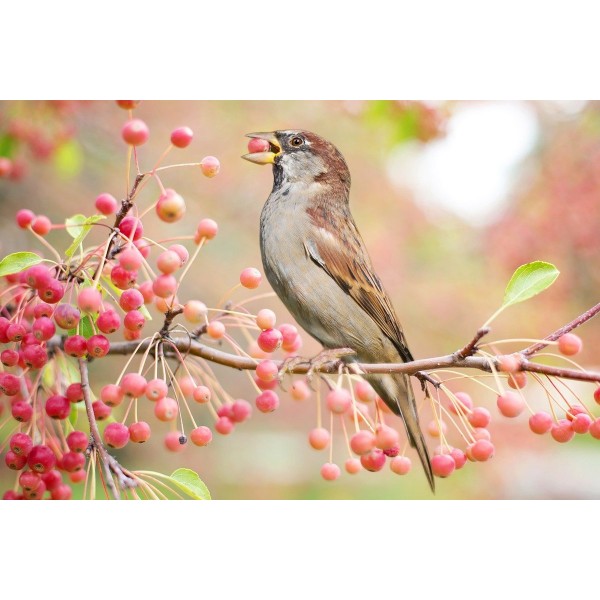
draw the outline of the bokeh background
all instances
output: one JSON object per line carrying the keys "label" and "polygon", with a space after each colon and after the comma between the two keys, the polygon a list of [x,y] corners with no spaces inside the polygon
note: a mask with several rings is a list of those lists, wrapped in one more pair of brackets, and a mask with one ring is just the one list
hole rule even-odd
{"label": "bokeh background", "polygon": [[[296,128],[312,130],[334,142],[346,157],[352,176],[351,207],[374,263],[394,303],[415,357],[438,356],[460,348],[500,304],[508,278],[518,265],[537,259],[553,262],[562,272],[556,284],[543,294],[506,312],[494,324],[492,339],[543,337],[600,300],[600,104],[581,101],[560,102],[234,101],[142,101],[135,113],[150,125],[151,140],[139,150],[142,169],[149,170],[167,145],[172,128],[188,124],[196,134],[191,147],[172,153],[166,163],[199,161],[205,154],[219,157],[222,171],[213,179],[205,179],[197,168],[173,169],[162,174],[163,185],[174,188],[187,200],[187,217],[169,228],[174,236],[190,234],[201,217],[218,220],[220,235],[208,245],[185,282],[179,299],[197,298],[212,306],[236,282],[243,267],[260,265],[258,241],[259,213],[272,185],[271,171],[240,160],[246,148],[246,132]],[[119,135],[127,114],[113,102],[0,102],[0,156],[11,156],[16,166],[12,179],[0,179],[0,255],[27,248],[41,250],[14,222],[14,213],[23,206],[47,215],[56,223],[77,212],[94,213],[93,199],[105,190],[120,198],[126,193],[126,147]],[[163,448],[162,434],[169,429],[146,412],[155,432],[151,441],[140,447],[131,444],[117,454],[126,466],[169,472],[180,465],[196,469],[217,499],[351,498],[432,498],[418,466],[405,478],[388,471],[343,476],[334,483],[323,482],[318,471],[328,457],[309,448],[306,432],[316,424],[314,402],[296,403],[283,393],[281,409],[269,415],[257,414],[228,437],[217,436],[208,448],[189,447],[172,455]],[[565,446],[529,432],[526,414],[512,421],[498,416],[493,398],[468,383],[455,383],[454,390],[467,390],[492,412],[496,456],[486,464],[469,464],[446,480],[439,480],[436,498],[600,498],[600,442],[581,435]],[[592,320],[580,331],[585,346],[579,362],[594,370],[600,368],[598,323]],[[220,369],[221,382],[234,397],[254,397],[246,375]],[[121,369],[121,358],[106,358],[92,366],[96,392]],[[252,308],[272,307],[282,322],[291,320],[275,297],[251,303]],[[153,216],[145,220],[145,235],[164,238],[164,225]],[[533,406],[544,407],[543,392],[531,381],[525,391]],[[155,201],[158,189],[149,184],[139,200],[141,208]],[[592,385],[571,386],[593,408]],[[339,434],[333,456],[341,464],[346,457]],[[320,347],[305,337],[303,355],[315,355]],[[60,248],[69,243],[59,230],[48,238]],[[0,481],[3,485],[14,477],[1,465]],[[251,294],[239,290],[233,298],[240,300]],[[206,421],[208,412],[195,410]]]}

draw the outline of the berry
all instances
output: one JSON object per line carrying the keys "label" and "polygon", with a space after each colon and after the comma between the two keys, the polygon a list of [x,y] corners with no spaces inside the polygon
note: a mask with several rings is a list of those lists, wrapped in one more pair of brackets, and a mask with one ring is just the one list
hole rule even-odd
{"label": "berry", "polygon": [[85,465],[86,458],[84,454],[80,452],[69,451],[69,452],[64,453],[60,462],[60,468],[69,473],[73,473],[77,471],[82,470]]}
{"label": "berry", "polygon": [[21,454],[16,454],[14,451],[10,450],[5,454],[5,462],[6,466],[12,470],[20,470],[24,467],[27,462],[27,457]]}
{"label": "berry", "polygon": [[134,241],[139,240],[143,235],[143,226],[141,220],[136,217],[132,216],[126,216],[121,222],[118,226],[119,231],[126,237]]}
{"label": "berry", "polygon": [[265,390],[256,398],[255,403],[258,410],[264,413],[272,412],[278,408],[279,404],[279,398],[277,394],[270,390]]}
{"label": "berry", "polygon": [[87,350],[90,356],[96,358],[100,358],[106,356],[110,348],[110,343],[108,339],[103,335],[92,335],[87,341]]}
{"label": "berry", "polygon": [[53,314],[54,310],[52,306],[43,302],[39,302],[34,309],[34,318],[37,319],[44,317],[50,318]]}
{"label": "berry", "polygon": [[198,385],[193,391],[192,396],[195,401],[201,404],[208,403],[211,397],[211,392],[209,388],[202,385]]}
{"label": "berry", "polygon": [[193,138],[193,131],[189,127],[185,126],[174,129],[170,136],[171,142],[175,147],[180,148],[184,148],[188,146],[191,142]]}
{"label": "berry", "polygon": [[65,291],[64,285],[56,279],[51,279],[45,287],[38,289],[38,294],[39,298],[46,302],[50,304],[56,304],[63,298]]}
{"label": "berry", "polygon": [[151,434],[151,429],[148,423],[144,421],[140,421],[132,423],[129,427],[129,437],[131,442],[138,443],[144,443],[150,438]]}
{"label": "berry", "polygon": [[11,411],[12,417],[16,420],[20,422],[28,422],[32,419],[33,411],[32,405],[28,403],[23,401],[18,401],[13,403],[11,407]]}
{"label": "berry", "polygon": [[155,295],[161,298],[166,298],[173,295],[175,293],[177,286],[177,282],[174,276],[170,274],[162,274],[156,278],[153,283],[152,288]]}
{"label": "berry", "polygon": [[20,378],[13,374],[4,372],[5,373],[0,373],[0,391],[8,396],[13,396],[17,394],[20,390]]}
{"label": "berry", "polygon": [[103,386],[100,392],[100,398],[107,406],[112,407],[117,406],[121,404],[124,397],[124,393],[120,386],[113,384],[108,384]]}
{"label": "berry", "polygon": [[427,432],[430,436],[435,437],[440,437],[441,433],[447,433],[447,424],[443,421],[432,420],[428,423],[427,428]]}
{"label": "berry", "polygon": [[101,421],[106,419],[110,416],[111,412],[111,407],[105,404],[102,400],[98,400],[94,402],[93,401],[92,406],[93,412],[96,420]]}
{"label": "berry", "polygon": [[125,123],[121,131],[122,139],[128,144],[134,146],[138,146],[147,142],[149,137],[149,129],[145,122],[140,119],[135,118],[130,120]]}
{"label": "berry", "polygon": [[132,310],[127,312],[123,321],[125,329],[131,331],[140,331],[144,326],[146,321],[145,318],[141,312],[137,310]]}
{"label": "berry", "polygon": [[297,380],[292,384],[290,392],[293,399],[298,401],[302,401],[308,399],[311,395],[311,391],[308,385],[305,380]]}
{"label": "berry", "polygon": [[519,372],[510,373],[508,377],[508,384],[510,388],[516,389],[520,389],[525,387],[527,383],[527,377],[526,373],[522,371],[517,371]]}
{"label": "berry", "polygon": [[240,277],[240,282],[242,286],[248,289],[256,289],[260,284],[262,279],[262,275],[258,269],[252,267],[248,267],[241,272]]}
{"label": "berry", "polygon": [[10,448],[14,453],[22,456],[27,457],[31,450],[33,446],[33,442],[30,436],[24,433],[16,433],[11,436],[9,443]]}
{"label": "berry", "polygon": [[82,431],[72,431],[67,437],[66,441],[70,451],[75,452],[79,452],[81,453],[85,452],[89,444],[89,439],[87,434]]}
{"label": "berry", "polygon": [[207,177],[211,178],[217,175],[220,169],[220,164],[219,160],[215,157],[211,156],[204,157],[200,163],[200,167],[203,174]]}
{"label": "berry", "polygon": [[513,354],[514,355],[507,355],[498,357],[498,369],[502,372],[510,373],[514,373],[518,371],[521,365],[521,361],[518,356]]}
{"label": "berry", "polygon": [[455,396],[456,403],[451,401],[448,406],[449,411],[454,414],[458,416],[460,410],[460,414],[465,414],[473,408],[473,402],[469,394],[462,392],[457,392],[453,395]]}
{"label": "berry", "polygon": [[56,331],[56,328],[53,321],[48,317],[38,317],[33,323],[32,328],[32,332],[36,339],[41,342],[50,340],[54,335]]}
{"label": "berry", "polygon": [[567,419],[562,419],[555,423],[554,423],[550,431],[551,435],[557,442],[561,443],[565,443],[571,440],[575,433],[572,427],[571,422]]}
{"label": "berry", "polygon": [[219,434],[226,435],[230,434],[234,428],[234,424],[227,416],[223,416],[218,418],[215,424],[215,429]]}
{"label": "berry", "polygon": [[8,327],[6,331],[6,335],[10,341],[17,342],[21,341],[25,336],[27,332],[23,324],[19,323],[11,323]]}
{"label": "berry", "polygon": [[106,215],[110,215],[116,213],[119,207],[118,201],[110,194],[106,193],[103,193],[96,197],[95,206],[99,213]]}
{"label": "berry", "polygon": [[39,369],[47,363],[48,357],[46,350],[40,344],[30,344],[23,349],[22,354],[23,361],[26,366],[35,369]]}
{"label": "berry", "polygon": [[62,482],[62,478],[61,474],[58,470],[54,469],[41,475],[41,479],[45,484],[47,490],[52,491],[58,487]]}
{"label": "berry", "polygon": [[138,271],[128,271],[124,269],[120,266],[115,266],[110,273],[110,277],[113,284],[118,288],[122,290],[128,289],[134,286],[136,282],[138,275]]}
{"label": "berry", "polygon": [[178,221],[184,216],[186,209],[185,201],[175,190],[168,188],[159,198],[156,205],[156,214],[163,222],[172,223]]}
{"label": "berry", "polygon": [[52,470],[56,464],[56,458],[50,447],[43,445],[36,445],[31,450],[27,458],[27,463],[30,469],[38,473],[45,473]]}
{"label": "berry", "polygon": [[488,440],[482,439],[477,441],[469,447],[470,454],[474,460],[483,462],[493,457],[494,451],[494,445]]}
{"label": "berry", "polygon": [[0,360],[3,365],[10,367],[17,365],[19,358],[19,353],[14,350],[7,349],[0,353]]}
{"label": "berry", "polygon": [[104,440],[109,447],[117,449],[123,448],[128,443],[130,435],[128,427],[121,423],[114,422],[107,425],[103,433]]}
{"label": "berry", "polygon": [[408,457],[404,456],[395,456],[390,462],[390,468],[393,473],[400,475],[406,475],[410,470],[412,465],[411,461]]}
{"label": "berry", "polygon": [[447,477],[453,473],[456,467],[453,457],[447,454],[440,454],[435,456],[431,460],[431,466],[433,474],[438,477],[443,478]]}
{"label": "berry", "polygon": [[55,487],[51,492],[51,496],[52,500],[67,500],[71,499],[72,495],[72,490],[70,486],[66,484],[61,484]]}
{"label": "berry", "polygon": [[454,460],[456,469],[461,469],[466,462],[467,458],[466,454],[461,449],[453,448],[450,452],[450,454]]}
{"label": "berry", "polygon": [[43,494],[46,492],[46,486],[44,482],[40,481],[38,486],[34,489],[30,491],[24,491],[23,493],[24,499],[31,500],[37,500],[42,499]]}
{"label": "berry", "polygon": [[278,377],[279,370],[275,362],[271,360],[263,360],[257,365],[256,370],[256,376],[263,381],[269,382],[274,380]]}
{"label": "berry", "polygon": [[75,403],[82,401],[84,398],[83,393],[83,389],[80,383],[73,383],[66,388],[65,395],[69,400],[70,402]]}
{"label": "berry", "polygon": [[174,452],[182,452],[185,448],[185,441],[182,444],[182,440],[187,440],[179,431],[171,431],[165,435],[164,442],[165,446],[169,451]]}
{"label": "berry", "polygon": [[154,414],[159,420],[165,422],[174,421],[177,417],[179,413],[179,407],[177,402],[175,399],[168,397],[164,397],[157,401],[154,407]]}
{"label": "berry", "polygon": [[594,399],[597,404],[600,404],[600,387],[597,387],[594,391],[593,395]]}
{"label": "berry", "polygon": [[355,383],[355,392],[357,400],[366,403],[373,402],[377,399],[377,394],[371,385],[371,384],[366,381],[362,380]]}
{"label": "berry", "polygon": [[99,330],[103,333],[108,334],[113,333],[119,329],[121,322],[120,317],[116,311],[112,309],[109,309],[99,314],[97,319],[96,324]]}
{"label": "berry", "polygon": [[270,329],[274,327],[276,323],[276,315],[272,310],[268,309],[261,309],[258,313],[256,317],[256,322],[258,327],[263,330]]}
{"label": "berry", "polygon": [[157,401],[167,396],[168,391],[168,387],[165,381],[157,378],[158,379],[153,379],[148,382],[145,388],[145,394],[148,399],[152,401]]}
{"label": "berry", "polygon": [[573,431],[578,434],[584,434],[588,432],[593,422],[592,418],[587,414],[580,413],[573,420],[571,424]]}
{"label": "berry", "polygon": [[72,305],[64,303],[58,306],[53,313],[53,318],[56,324],[62,329],[68,330],[76,328],[80,320],[81,316],[80,311]]}
{"label": "berry", "polygon": [[361,430],[353,435],[350,440],[350,446],[353,452],[358,455],[365,455],[372,451],[375,446],[376,442],[375,434],[368,430]]}
{"label": "berry", "polygon": [[250,403],[242,399],[238,399],[233,402],[231,406],[230,415],[231,420],[235,423],[239,423],[244,421],[248,419],[251,415],[252,409]]}
{"label": "berry", "polygon": [[572,333],[568,333],[561,336],[558,340],[558,348],[561,353],[567,356],[572,356],[577,354],[581,351],[583,343],[580,337]]}
{"label": "berry", "polygon": [[205,321],[207,314],[207,309],[206,305],[202,302],[197,300],[190,300],[184,305],[183,312],[184,317],[189,323],[196,324]]}
{"label": "berry", "polygon": [[139,269],[142,265],[143,261],[143,257],[139,250],[134,246],[130,246],[130,247],[122,251],[118,256],[119,265],[127,271],[135,271]]}
{"label": "berry", "polygon": [[497,396],[497,405],[500,412],[504,417],[514,418],[521,414],[525,408],[525,402],[521,396],[513,392],[506,392]]}
{"label": "berry", "polygon": [[[35,214],[31,210],[25,209],[20,209],[16,214],[16,220],[17,224],[20,228],[25,229],[32,223],[35,218]],[[0,161],[4,160],[0,158]],[[0,171],[2,170],[0,166]],[[0,177],[2,176],[0,172]]]}
{"label": "berry", "polygon": [[85,480],[86,476],[86,471],[83,469],[79,469],[77,470],[68,474],[69,480],[73,483],[79,483]]}
{"label": "berry", "polygon": [[210,240],[217,236],[218,230],[218,225],[215,221],[211,219],[205,218],[200,221],[198,225],[194,240],[196,244],[199,244],[202,239]]}
{"label": "berry", "polygon": [[72,357],[78,358],[86,355],[88,351],[87,348],[87,341],[84,336],[78,335],[73,335],[65,339],[64,345],[64,349],[65,353]]}
{"label": "berry", "polygon": [[381,449],[375,448],[369,454],[363,455],[360,458],[361,463],[364,468],[369,471],[374,472],[379,471],[385,466],[386,456]]}
{"label": "berry", "polygon": [[43,215],[40,215],[35,217],[30,226],[33,231],[37,234],[41,236],[46,236],[51,229],[51,222],[49,218]]}
{"label": "berry", "polygon": [[86,313],[95,313],[99,311],[102,300],[101,292],[94,287],[89,287],[81,290],[78,295],[77,299],[77,303],[80,310]]}
{"label": "berry", "polygon": [[551,415],[545,412],[539,412],[532,415],[529,419],[529,426],[532,432],[541,435],[546,433],[550,431],[553,425],[553,420]]}
{"label": "berry", "polygon": [[330,434],[328,430],[322,427],[320,428],[315,428],[310,431],[308,437],[309,443],[313,449],[318,450],[322,450],[329,446],[330,440]]}
{"label": "berry", "polygon": [[376,447],[385,450],[389,450],[394,448],[398,445],[399,441],[399,435],[397,431],[393,428],[385,425],[379,425],[376,430]]}
{"label": "berry", "polygon": [[157,259],[157,266],[160,271],[164,274],[169,274],[173,273],[182,266],[181,256],[176,252],[171,250],[166,250],[159,255]]}
{"label": "berry", "polygon": [[265,152],[269,150],[270,146],[268,141],[262,139],[256,138],[252,138],[248,143],[248,152],[250,153]]}
{"label": "berry", "polygon": [[147,383],[146,379],[141,374],[135,373],[126,373],[121,381],[121,388],[126,395],[130,397],[140,397],[144,395]]}
{"label": "berry", "polygon": [[491,415],[489,411],[485,408],[481,407],[472,408],[472,412],[467,415],[467,418],[469,422],[473,427],[484,428],[488,426],[491,420]]}
{"label": "berry", "polygon": [[66,396],[58,395],[51,395],[46,401],[45,410],[47,415],[51,418],[59,420],[64,420],[69,416],[71,409],[71,404]]}
{"label": "berry", "polygon": [[190,432],[190,438],[193,444],[197,446],[205,446],[209,444],[212,440],[212,432],[209,427],[204,426],[200,426]]}
{"label": "berry", "polygon": [[339,478],[341,471],[338,465],[331,463],[325,463],[322,467],[320,472],[324,480],[329,481],[333,481]]}
{"label": "berry", "polygon": [[281,346],[282,341],[283,337],[281,333],[278,329],[268,329],[261,332],[257,338],[257,342],[261,350],[268,353],[271,353]]}
{"label": "berry", "polygon": [[600,418],[598,418],[593,421],[591,425],[590,424],[589,432],[592,437],[596,439],[600,439]]}
{"label": "berry", "polygon": [[53,277],[47,267],[43,265],[36,265],[24,271],[20,274],[20,280],[23,284],[35,289],[43,288],[48,284]]}

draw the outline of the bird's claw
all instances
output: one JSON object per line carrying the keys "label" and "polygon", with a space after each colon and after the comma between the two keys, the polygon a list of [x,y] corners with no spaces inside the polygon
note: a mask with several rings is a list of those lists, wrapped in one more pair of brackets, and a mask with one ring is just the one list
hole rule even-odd
{"label": "bird's claw", "polygon": [[349,348],[339,348],[335,349],[329,349],[323,351],[308,361],[309,368],[306,374],[306,379],[310,386],[314,389],[312,384],[314,375],[314,373],[322,368],[326,364],[332,363],[340,368],[344,365],[342,358],[348,356],[355,354],[355,351]]}
{"label": "bird's claw", "polygon": [[284,378],[287,373],[291,373],[295,368],[301,364],[308,363],[311,361],[299,356],[292,356],[284,359],[278,371],[277,378],[278,383],[280,388],[285,392],[288,390],[284,387],[283,382]]}

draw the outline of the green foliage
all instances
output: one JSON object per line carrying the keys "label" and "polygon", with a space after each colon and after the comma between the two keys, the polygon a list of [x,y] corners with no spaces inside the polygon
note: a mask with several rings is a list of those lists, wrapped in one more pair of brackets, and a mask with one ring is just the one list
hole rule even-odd
{"label": "green foliage", "polygon": [[87,217],[82,214],[77,214],[70,217],[65,220],[66,230],[69,235],[75,239],[65,252],[66,257],[71,258],[89,232],[93,224],[98,222],[106,218],[104,215],[94,215]]}
{"label": "green foliage", "polygon": [[72,139],[62,143],[57,147],[53,157],[53,161],[57,171],[62,177],[67,178],[73,177],[79,173],[83,164],[83,154],[79,143]]}
{"label": "green foliage", "polygon": [[506,288],[502,307],[506,307],[524,301],[540,293],[552,285],[557,278],[560,272],[553,264],[541,261],[535,261],[530,263],[520,266],[513,274]]}
{"label": "green foliage", "polygon": [[20,272],[26,269],[42,262],[42,258],[37,254],[30,252],[17,252],[6,256],[0,263],[0,276],[4,276]]}
{"label": "green foliage", "polygon": [[190,469],[184,468],[179,468],[172,473],[168,478],[172,483],[191,498],[199,500],[210,500],[211,498],[209,490],[204,483],[199,477],[197,473]]}
{"label": "green foliage", "polygon": [[74,328],[68,331],[68,335],[71,336],[78,334],[82,336],[86,339],[88,339],[94,335],[94,329],[93,320],[90,315],[83,315],[81,318],[77,328]]}

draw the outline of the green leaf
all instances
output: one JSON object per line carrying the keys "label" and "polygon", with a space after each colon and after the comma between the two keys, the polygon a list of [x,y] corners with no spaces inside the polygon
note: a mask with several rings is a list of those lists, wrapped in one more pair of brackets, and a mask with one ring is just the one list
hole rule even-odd
{"label": "green leaf", "polygon": [[43,259],[37,254],[30,252],[18,252],[5,256],[0,263],[0,276],[3,276],[18,273],[30,267],[40,263]]}
{"label": "green leaf", "polygon": [[71,139],[64,142],[57,147],[53,157],[54,164],[59,174],[65,178],[70,178],[76,175],[80,172],[83,162],[83,154],[80,146],[76,140]]}
{"label": "green leaf", "polygon": [[6,135],[0,136],[0,156],[3,157],[11,158],[17,149],[18,143],[17,139],[13,136],[9,134],[4,134]]}
{"label": "green leaf", "polygon": [[65,220],[66,230],[74,239],[74,240],[65,253],[67,257],[71,258],[77,249],[89,232],[93,224],[107,218],[103,215],[94,215],[87,217],[81,214],[77,214]]}
{"label": "green leaf", "polygon": [[169,478],[175,485],[185,493],[194,499],[203,500],[210,500],[211,498],[209,490],[200,478],[197,473],[190,469],[184,468],[179,468],[172,473]]}
{"label": "green leaf", "polygon": [[74,328],[68,331],[68,335],[72,336],[77,334],[77,330],[79,329],[79,335],[81,335],[86,339],[88,339],[94,335],[94,330],[92,318],[90,315],[83,315],[80,320],[78,328]]}
{"label": "green leaf", "polygon": [[552,285],[559,275],[559,271],[553,264],[541,261],[536,261],[517,267],[506,288],[502,307],[506,307],[524,301],[540,293]]}

